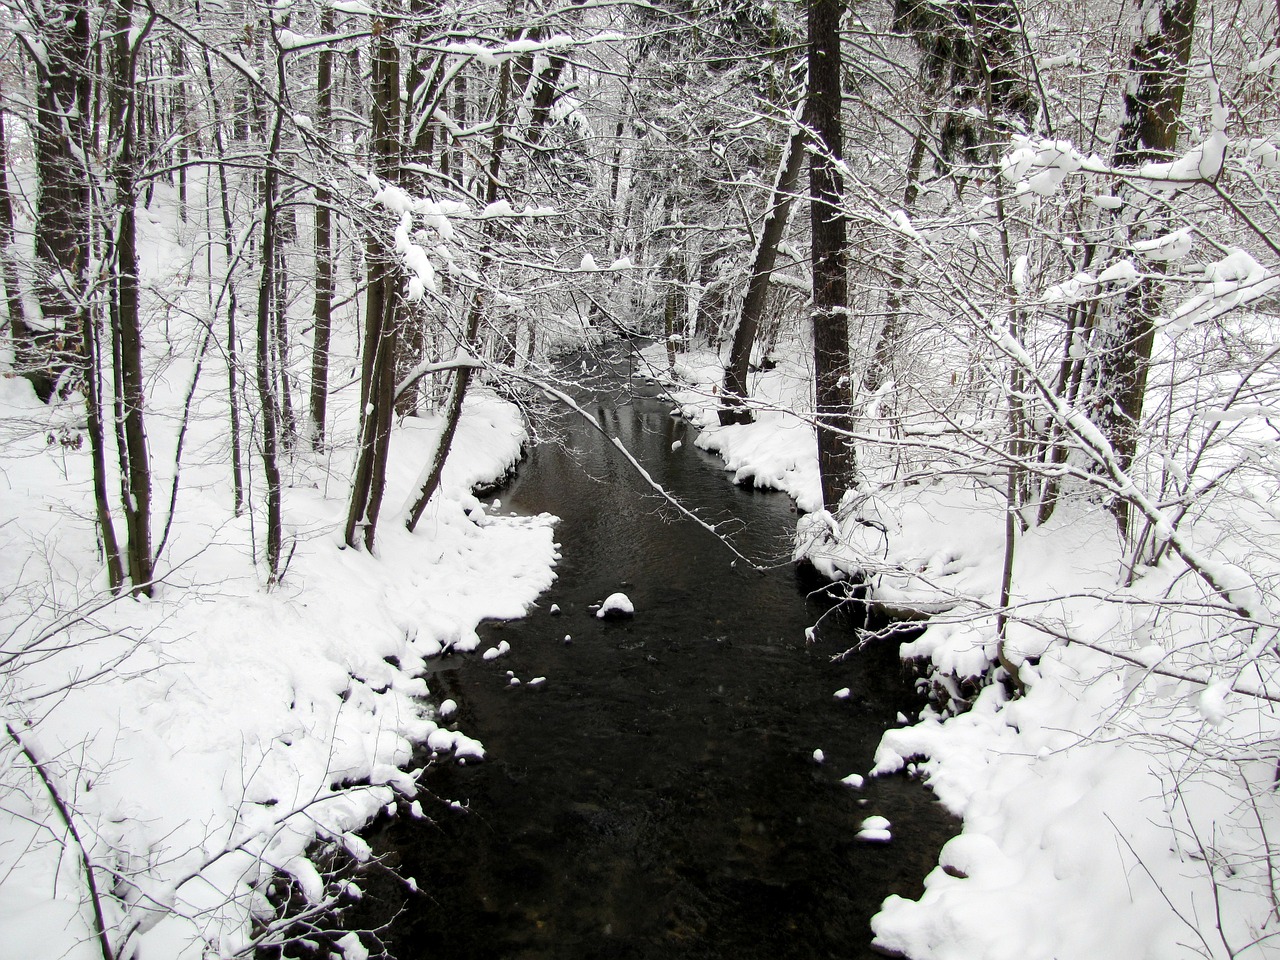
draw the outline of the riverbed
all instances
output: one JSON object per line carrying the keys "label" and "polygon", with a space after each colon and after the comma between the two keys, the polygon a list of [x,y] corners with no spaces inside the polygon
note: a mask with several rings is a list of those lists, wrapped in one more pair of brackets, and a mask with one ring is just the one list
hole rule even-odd
{"label": "riverbed", "polygon": [[[486,746],[482,764],[439,757],[425,777],[424,818],[385,819],[366,833],[376,852],[431,894],[411,895],[392,881],[366,878],[364,903],[345,922],[370,927],[396,916],[383,937],[398,960],[653,958],[871,957],[869,920],[889,894],[916,896],[955,824],[917,780],[897,776],[850,787],[844,778],[867,771],[882,731],[913,718],[923,702],[892,645],[873,646],[839,663],[832,658],[856,640],[849,618],[835,614],[805,633],[832,605],[819,584],[786,562],[796,514],[787,496],[734,487],[715,458],[694,447],[695,430],[652,390],[623,376],[606,388],[578,393],[580,402],[635,455],[657,482],[731,536],[736,549],[766,570],[756,570],[658,498],[607,439],[573,414],[562,417],[550,438],[533,447],[514,480],[486,501],[488,513],[555,514],[561,553],[556,582],[524,620],[485,624],[482,647],[503,653],[447,656],[435,661],[428,683],[437,702],[452,698],[460,707],[448,720]],[[635,605],[631,619],[600,620],[596,605],[619,590]],[[874,815],[890,820],[891,841],[879,843],[857,839],[863,820]],[[587,373],[599,372],[596,360],[580,359]]]}

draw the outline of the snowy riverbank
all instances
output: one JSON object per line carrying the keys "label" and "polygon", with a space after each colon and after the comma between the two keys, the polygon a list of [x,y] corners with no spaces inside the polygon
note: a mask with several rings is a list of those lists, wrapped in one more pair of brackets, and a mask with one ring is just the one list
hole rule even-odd
{"label": "snowy riverbank", "polygon": [[[802,518],[797,548],[827,572],[872,569],[875,597],[897,603],[951,607],[901,653],[931,660],[940,700],[913,725],[886,733],[873,772],[891,775],[912,760],[947,808],[964,819],[964,832],[945,847],[919,901],[889,898],[873,925],[881,949],[921,960],[996,958],[1079,960],[1276,955],[1275,871],[1267,837],[1279,813],[1274,784],[1276,724],[1266,700],[1231,693],[1229,674],[1217,681],[1179,656],[1207,630],[1182,612],[1204,601],[1194,581],[1174,559],[1140,571],[1128,587],[1114,520],[1100,504],[1086,500],[1064,502],[1049,522],[1018,538],[1005,655],[1018,672],[1019,696],[1010,699],[1011,682],[989,683],[997,656],[996,619],[1003,558],[1004,512],[1000,482],[887,462],[874,452],[861,463],[865,484],[857,518],[840,523],[821,513]],[[722,456],[737,481],[786,490],[805,511],[820,507],[813,429],[790,412],[810,406],[805,360],[780,355],[778,367],[753,377],[757,422],[720,428],[715,415],[721,358],[700,353],[681,355],[674,369],[682,413],[705,429],[697,443]],[[1197,529],[1197,542],[1211,543],[1216,555],[1266,581],[1266,558],[1221,517],[1217,529]],[[859,428],[871,437],[882,429],[872,413]],[[655,371],[667,369],[662,350],[650,350]]]}
{"label": "snowy riverbank", "polygon": [[[517,617],[551,581],[555,551],[551,518],[487,517],[470,488],[504,475],[519,458],[525,430],[516,408],[480,391],[471,398],[446,468],[444,487],[412,535],[392,515],[434,446],[435,421],[407,419],[393,437],[387,520],[379,530],[377,557],[338,547],[347,491],[345,462],[299,455],[284,498],[289,567],[281,585],[268,589],[250,559],[261,532],[250,515],[231,516],[229,479],[213,393],[199,393],[171,538],[160,564],[163,580],[152,600],[109,599],[95,556],[87,449],[57,443],[81,413],[77,402],[49,408],[35,400],[25,380],[0,379],[0,421],[5,453],[0,495],[0,574],[5,662],[4,719],[10,726],[0,816],[0,927],[13,957],[101,958],[81,853],[94,863],[102,908],[119,957],[166,958],[244,955],[274,915],[263,884],[276,870],[288,874],[313,905],[331,905],[357,893],[325,876],[308,852],[315,840],[337,843],[358,860],[368,852],[354,832],[381,809],[414,798],[411,751],[437,730],[422,677],[423,660],[447,647],[471,649],[480,619]],[[32,761],[34,757],[69,812],[84,850],[69,836]],[[474,756],[482,746],[442,730],[432,744]],[[172,450],[171,422],[153,414],[153,450]]]}

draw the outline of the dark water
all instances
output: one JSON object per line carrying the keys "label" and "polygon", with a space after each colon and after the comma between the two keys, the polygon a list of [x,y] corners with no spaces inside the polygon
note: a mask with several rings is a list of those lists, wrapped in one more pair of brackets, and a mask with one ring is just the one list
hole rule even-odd
{"label": "dark water", "polygon": [[[829,605],[787,564],[764,574],[746,568],[708,533],[664,508],[606,441],[580,422],[565,420],[563,445],[539,445],[500,497],[503,511],[556,513],[562,553],[557,582],[525,620],[483,627],[484,647],[509,640],[511,653],[489,662],[476,655],[444,657],[429,680],[434,696],[458,700],[457,728],[484,742],[489,758],[481,765],[441,761],[426,775],[428,823],[404,817],[375,826],[368,839],[429,894],[408,898],[392,885],[371,881],[350,926],[373,926],[401,910],[384,937],[399,960],[505,958],[853,958],[871,956],[869,918],[891,892],[914,896],[954,825],[921,785],[902,777],[875,781],[856,791],[839,783],[845,774],[867,772],[881,731],[921,705],[892,647],[872,648],[839,665],[829,658],[852,643],[851,625],[833,616],[807,645],[804,632]],[[795,518],[788,497],[734,488],[715,459],[693,447],[694,432],[662,400],[592,397],[588,406],[660,481],[711,520],[736,518],[734,543],[751,558],[784,559]],[[595,619],[591,605],[622,589],[635,603],[635,618],[615,623]],[[878,846],[854,839],[862,820],[873,813],[892,821],[893,842]],[[526,683],[511,687],[508,670]]]}

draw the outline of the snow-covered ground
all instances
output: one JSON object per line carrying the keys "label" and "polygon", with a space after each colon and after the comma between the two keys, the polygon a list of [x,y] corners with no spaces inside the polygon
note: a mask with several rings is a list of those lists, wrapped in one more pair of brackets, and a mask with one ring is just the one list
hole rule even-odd
{"label": "snow-covered ground", "polygon": [[[1270,839],[1280,832],[1275,747],[1279,729],[1268,699],[1231,693],[1232,673],[1215,675],[1188,651],[1211,640],[1195,611],[1213,600],[1175,560],[1144,570],[1127,586],[1113,517],[1099,504],[1083,498],[1064,502],[1047,524],[1029,529],[1017,542],[1005,656],[1018,672],[1017,683],[988,683],[998,656],[995,617],[1003,562],[1004,504],[999,484],[941,476],[901,484],[873,452],[862,465],[865,481],[856,517],[841,522],[822,512],[802,517],[796,547],[827,572],[874,568],[874,596],[888,603],[946,609],[902,653],[932,661],[939,701],[913,725],[885,733],[873,773],[892,774],[913,761],[945,806],[964,819],[963,833],[946,845],[919,901],[891,897],[873,922],[878,945],[888,953],[926,960],[1135,960],[1139,958],[1280,956],[1277,874]],[[697,443],[721,456],[737,481],[786,490],[806,511],[820,508],[814,433],[791,412],[811,408],[803,354],[780,352],[776,369],[752,375],[756,423],[720,427],[715,414],[722,358],[704,352],[681,355],[674,368],[677,401],[684,415],[704,428]],[[1267,583],[1271,554],[1230,531],[1228,518],[1195,533],[1230,570],[1248,570],[1256,583]],[[663,351],[649,351],[656,372],[667,373]],[[1046,629],[1071,637],[1072,643],[1055,642]],[[859,429],[870,433],[878,427],[870,417]]]}
{"label": "snow-covered ground", "polygon": [[[354,832],[382,808],[415,793],[412,744],[459,739],[439,736],[420,674],[424,656],[476,646],[475,625],[484,617],[517,617],[550,582],[554,551],[551,518],[487,517],[468,491],[472,483],[501,476],[519,455],[523,430],[517,411],[502,401],[479,395],[470,403],[446,471],[446,496],[433,503],[415,535],[393,521],[382,525],[376,556],[338,548],[345,484],[299,477],[286,497],[286,519],[297,546],[282,584],[268,591],[250,562],[250,518],[229,519],[227,485],[192,477],[155,599],[108,601],[98,580],[86,500],[86,454],[46,446],[45,410],[21,380],[6,379],[0,404],[6,451],[0,528],[5,650],[30,642],[5,675],[5,720],[40,762],[71,810],[90,859],[113,875],[133,910],[106,922],[138,923],[138,958],[200,956],[203,941],[230,956],[249,942],[249,909],[266,909],[252,889],[274,869],[289,873],[316,903],[331,894],[306,852],[314,839],[337,840],[356,858],[367,854]],[[14,957],[100,957],[92,937],[80,856],[52,811],[46,789],[10,741],[0,814],[0,928]],[[401,502],[432,445],[434,423],[411,420],[395,437],[389,506]],[[480,746],[464,739],[458,753],[476,753]]]}
{"label": "snow-covered ground", "polygon": [[[353,337],[345,326],[334,353],[333,443],[323,456],[302,445],[288,460],[284,501],[286,571],[279,585],[267,585],[262,563],[263,516],[233,513],[224,365],[210,354],[194,391],[174,513],[153,599],[111,598],[95,547],[88,444],[82,440],[83,405],[78,397],[46,408],[22,378],[0,375],[0,681],[4,718],[0,796],[0,955],[27,958],[101,958],[83,859],[91,860],[115,956],[147,960],[246,955],[276,914],[266,894],[282,900],[290,886],[272,878],[286,873],[315,908],[359,894],[324,873],[323,843],[364,859],[368,848],[354,833],[382,809],[415,796],[414,745],[428,743],[445,763],[482,757],[483,746],[433,712],[422,675],[425,659],[447,648],[472,649],[480,619],[519,617],[554,577],[553,518],[489,516],[470,490],[506,474],[520,457],[526,429],[517,409],[480,388],[473,389],[438,493],[412,535],[402,527],[401,508],[434,447],[439,424],[431,418],[408,418],[395,429],[377,555],[341,548],[359,384],[336,382],[352,370]],[[180,411],[193,377],[192,355],[203,328],[176,311],[161,330],[155,312],[147,332],[148,432],[154,470],[155,546],[166,524]],[[181,279],[201,234],[177,223],[161,198],[144,224],[148,291],[165,291],[198,312],[204,286]],[[246,465],[260,500],[260,460],[246,443]]]}

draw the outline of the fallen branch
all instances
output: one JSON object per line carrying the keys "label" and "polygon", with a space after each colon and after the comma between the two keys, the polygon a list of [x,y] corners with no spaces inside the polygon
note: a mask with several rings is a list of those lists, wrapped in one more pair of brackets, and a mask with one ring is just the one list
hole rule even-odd
{"label": "fallen branch", "polygon": [[97,938],[103,960],[117,960],[110,944],[98,889],[91,861],[72,819],[70,812],[44,767],[32,750],[22,739],[11,724],[6,724],[6,729],[10,738],[24,755],[43,783],[50,796],[55,809],[67,828],[80,854],[95,918]]}

